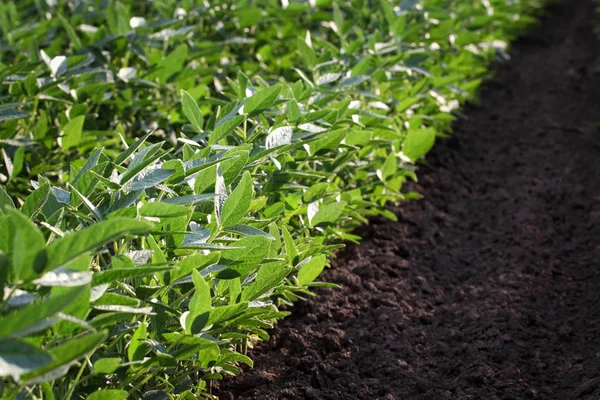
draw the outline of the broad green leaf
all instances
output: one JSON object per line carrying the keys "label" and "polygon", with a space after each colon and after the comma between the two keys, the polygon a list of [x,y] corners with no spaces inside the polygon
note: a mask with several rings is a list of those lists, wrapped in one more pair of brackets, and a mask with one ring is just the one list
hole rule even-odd
{"label": "broad green leaf", "polygon": [[173,270],[170,274],[171,276],[171,281],[174,281],[178,279],[186,276],[190,274],[194,270],[200,271],[205,268],[218,262],[220,258],[220,253],[214,251],[207,254],[195,254],[184,258],[178,261],[177,264],[178,269]]}
{"label": "broad green leaf", "polygon": [[208,368],[208,366],[212,364],[218,360],[220,355],[220,348],[215,343],[211,346],[207,346],[202,349],[198,352],[198,360],[203,368]]}
{"label": "broad green leaf", "polygon": [[189,307],[190,311],[186,318],[186,330],[190,333],[198,333],[205,324],[205,321],[199,321],[195,318],[207,312],[211,309],[212,299],[209,286],[204,279],[195,268],[192,272],[192,276],[195,289],[195,293],[190,300]]}
{"label": "broad green leaf", "polygon": [[[232,182],[239,174],[243,169],[248,161],[249,152],[245,150],[235,153],[236,157],[225,160],[221,163],[220,162],[222,174],[226,184]],[[199,172],[195,179],[194,186],[194,191],[197,195],[204,194],[204,192],[214,187],[216,180],[216,172],[217,166],[214,165]],[[215,196],[212,192],[209,194]]]}
{"label": "broad green leaf", "polygon": [[301,39],[297,39],[296,44],[297,49],[305,63],[307,67],[312,68],[317,64],[317,58],[313,49],[307,45],[305,41]]}
{"label": "broad green leaf", "polygon": [[381,168],[381,174],[382,180],[386,180],[395,174],[397,170],[397,160],[395,154],[391,153],[392,154],[389,154]]}
{"label": "broad green leaf", "polygon": [[249,307],[247,302],[239,302],[241,303],[226,305],[227,306],[216,307],[194,316],[190,326],[190,333],[195,334],[199,333],[204,327],[226,321],[226,320],[230,319]]}
{"label": "broad green leaf", "polygon": [[75,178],[72,183],[72,185],[76,185],[80,179],[81,179],[91,170],[98,165],[99,160],[102,155],[102,149],[96,149],[88,159]]}
{"label": "broad green leaf", "polygon": [[320,182],[322,183],[317,183],[312,186],[308,189],[306,191],[303,195],[303,201],[306,203],[323,198],[326,193],[328,188],[330,184],[325,182]]}
{"label": "broad green leaf", "polygon": [[114,161],[114,165],[120,165],[130,157],[148,138],[154,131],[150,131],[142,137],[137,140],[124,151],[117,156]]}
{"label": "broad green leaf", "polygon": [[326,262],[326,255],[318,255],[320,256],[313,257],[307,262],[302,265],[298,273],[298,280],[301,285],[306,285],[314,281],[320,274],[323,270],[325,266]]}
{"label": "broad green leaf", "polygon": [[62,137],[62,148],[65,150],[78,146],[81,140],[82,136],[83,127],[85,120],[85,116],[78,116],[73,119],[66,124],[62,129],[63,134]]}
{"label": "broad green leaf", "polygon": [[211,325],[228,320],[229,319],[248,308],[248,302],[239,302],[241,303],[234,304],[218,307],[212,308],[209,312],[208,320],[206,325]]}
{"label": "broad green leaf", "polygon": [[176,197],[166,199],[162,200],[163,203],[172,204],[192,204],[205,201],[212,200],[214,199],[214,194],[201,194],[197,195],[192,195]]}
{"label": "broad green leaf", "polygon": [[147,339],[147,329],[145,321],[143,321],[131,337],[131,339],[127,348],[127,352],[128,358],[130,362],[142,360],[146,354],[147,346],[142,340]]}
{"label": "broad green leaf", "polygon": [[127,183],[139,174],[143,175],[142,177],[150,171],[157,170],[151,166],[165,154],[160,152],[164,142],[160,142],[148,146],[141,150],[133,157],[128,166],[126,171],[122,175],[119,182],[123,185]]}
{"label": "broad green leaf", "polygon": [[188,215],[193,211],[189,208],[184,206],[173,204],[169,204],[162,202],[150,202],[143,204],[138,213],[142,216],[164,218],[169,218]]}
{"label": "broad green leaf", "polygon": [[247,99],[244,105],[244,112],[249,115],[254,115],[259,113],[269,108],[276,102],[278,97],[282,90],[282,85],[275,85],[270,87],[262,89],[257,92]]}
{"label": "broad green leaf", "polygon": [[235,225],[224,229],[227,231],[240,234],[246,236],[263,236],[271,240],[275,240],[275,237],[273,235],[262,230],[248,225]]}
{"label": "broad green leaf", "polygon": [[13,209],[9,214],[9,220],[12,224],[14,231],[14,235],[9,243],[12,253],[12,268],[13,278],[17,281],[21,280],[27,282],[39,275],[35,272],[43,267],[45,260],[40,252],[45,248],[46,242],[42,233],[36,228],[34,224],[30,221],[21,213]]}
{"label": "broad green leaf", "polygon": [[412,160],[415,161],[423,157],[434,145],[436,133],[434,128],[426,128],[428,129],[409,130],[406,138],[403,144],[402,150],[403,154]]}
{"label": "broad green leaf", "polygon": [[254,364],[251,358],[242,354],[241,354],[233,352],[232,353],[225,356],[224,359],[225,360],[229,362],[234,361],[243,363],[247,365],[251,368],[253,368]]}
{"label": "broad green leaf", "polygon": [[313,142],[309,144],[311,154],[315,154],[321,150],[331,150],[337,148],[342,141],[346,135],[346,129],[341,129],[325,133],[323,138]]}
{"label": "broad green leaf", "polygon": [[94,362],[93,367],[94,373],[99,374],[111,374],[116,371],[122,362],[122,358],[102,358]]}
{"label": "broad green leaf", "polygon": [[13,169],[11,173],[11,179],[14,178],[22,171],[24,160],[25,151],[25,147],[19,147],[15,152],[15,154],[12,161],[13,165]]}
{"label": "broad green leaf", "polygon": [[195,268],[192,272],[192,276],[195,289],[195,293],[190,300],[190,312],[193,314],[199,314],[210,309],[212,301],[210,292],[210,288],[204,279]]}
{"label": "broad green leaf", "polygon": [[70,40],[70,42],[73,46],[75,50],[80,50],[82,46],[82,43],[80,39],[76,33],[73,27],[69,22],[63,15],[59,14],[57,16],[62,25],[66,32]]}
{"label": "broad green leaf", "polygon": [[98,390],[88,396],[87,396],[86,400],[126,400],[128,397],[128,392],[124,390],[112,389],[106,389],[102,390]]}
{"label": "broad green leaf", "polygon": [[320,207],[318,212],[313,217],[310,222],[312,226],[316,226],[323,223],[333,223],[337,222],[340,216],[341,216],[346,205],[345,201],[329,203]]}
{"label": "broad green leaf", "polygon": [[[151,234],[146,237],[151,252],[152,250],[152,264],[167,264],[167,259],[160,245],[156,241],[154,237]],[[161,284],[163,284],[162,275],[159,275],[158,277]]]}
{"label": "broad green leaf", "polygon": [[242,301],[251,301],[256,299],[278,286],[284,283],[284,278],[291,272],[291,268],[287,266],[285,262],[275,262],[271,263],[267,263],[261,266],[258,271],[254,282],[242,291]]}
{"label": "broad green leaf", "polygon": [[10,108],[12,109],[4,109],[0,110],[0,123],[6,121],[28,118],[31,115],[27,112],[23,111]]}
{"label": "broad green leaf", "polygon": [[227,135],[231,132],[243,122],[245,118],[238,115],[226,120],[218,122],[215,127],[209,138],[209,144],[212,145],[216,143]]}
{"label": "broad green leaf", "polygon": [[76,200],[74,199],[78,199],[84,205],[98,221],[102,221],[103,219],[101,212],[98,209],[86,196],[81,193],[74,187],[72,187],[71,198],[72,203],[75,204]]}
{"label": "broad green leaf", "polygon": [[6,339],[0,339],[0,376],[5,377],[9,376],[18,381],[21,375],[53,362],[51,355],[41,349],[26,342],[15,339]]}
{"label": "broad green leaf", "polygon": [[5,213],[5,208],[15,208],[15,205],[12,199],[3,187],[0,187],[0,216],[4,215]]}
{"label": "broad green leaf", "polygon": [[59,295],[51,296],[45,301],[39,304],[31,304],[27,306],[2,317],[2,324],[0,324],[0,338],[17,334],[26,330],[30,330],[45,319],[53,316],[65,308],[80,295],[84,292],[84,287],[76,287],[65,291]]}
{"label": "broad green leaf", "polygon": [[221,220],[221,225],[225,228],[237,225],[246,215],[249,209],[253,196],[252,178],[247,170],[238,185],[227,198],[223,204]]}
{"label": "broad green leaf", "polygon": [[289,120],[293,122],[297,122],[301,117],[301,111],[296,101],[292,100],[287,105],[287,111]]}
{"label": "broad green leaf", "polygon": [[46,248],[46,257],[47,261],[43,271],[49,271],[62,265],[86,252],[98,249],[102,245],[110,241],[121,237],[128,233],[142,233],[151,229],[153,225],[149,222],[125,218],[116,218],[103,221],[54,241]]}
{"label": "broad green leaf", "polygon": [[185,90],[181,90],[182,105],[184,113],[190,122],[195,132],[199,133],[202,132],[203,124],[203,116],[200,109],[197,104],[193,97]]}
{"label": "broad green leaf", "polygon": [[221,257],[220,264],[227,265],[229,271],[235,272],[229,276],[227,270],[218,276],[220,277],[224,276],[228,278],[233,278],[240,277],[245,278],[252,269],[259,265],[266,256],[269,250],[271,240],[262,236],[251,236],[235,241],[234,246],[243,248],[224,252]]}
{"label": "broad green leaf", "polygon": [[141,172],[123,186],[123,190],[128,191],[133,191],[155,187],[167,179],[175,173],[175,170],[163,169],[148,169],[148,170]]}
{"label": "broad green leaf", "polygon": [[298,251],[291,235],[286,227],[282,225],[281,231],[282,229],[282,234],[284,241],[288,257],[288,261],[290,266],[294,266],[296,262],[298,255]]}
{"label": "broad green leaf", "polygon": [[[48,374],[52,371],[60,368],[59,375],[65,375],[68,371],[62,366],[69,366],[74,362],[95,350],[101,343],[105,341],[108,335],[107,331],[100,331],[76,338],[72,338],[63,344],[52,348],[47,351],[54,357],[52,362],[32,372],[27,374],[22,377],[24,381],[39,383],[43,381],[51,381],[59,377],[56,373]],[[46,374],[51,376],[45,377]]]}
{"label": "broad green leaf", "polygon": [[137,266],[134,268],[126,268],[110,269],[92,274],[92,286],[96,286],[104,284],[123,280],[124,279],[131,278],[165,272],[170,270],[174,267],[168,266]]}
{"label": "broad green leaf", "polygon": [[34,190],[25,200],[20,210],[24,214],[28,216],[31,220],[41,210],[46,203],[48,199],[50,191],[50,187],[48,183],[43,183],[45,184],[40,185],[38,189]]}

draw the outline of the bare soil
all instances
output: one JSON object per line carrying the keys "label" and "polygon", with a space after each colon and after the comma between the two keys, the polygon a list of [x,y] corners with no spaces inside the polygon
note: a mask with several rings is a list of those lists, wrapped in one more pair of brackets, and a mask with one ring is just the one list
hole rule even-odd
{"label": "bare soil", "polygon": [[360,246],[349,245],[322,278],[341,285],[341,290],[319,290],[317,298],[297,304],[292,315],[273,329],[271,340],[251,352],[257,367],[222,383],[219,395],[222,399],[418,399],[422,400],[469,399],[600,399],[600,127],[600,77],[594,69],[600,47],[593,34],[593,5],[591,0],[569,0],[553,6],[537,31],[513,44],[512,61],[495,66],[496,78],[485,85],[479,105],[468,105],[451,139],[439,143],[428,158],[432,167],[421,169],[420,182],[409,188],[424,194],[423,200],[406,203],[394,209],[400,221],[375,220],[359,232],[365,238]]}

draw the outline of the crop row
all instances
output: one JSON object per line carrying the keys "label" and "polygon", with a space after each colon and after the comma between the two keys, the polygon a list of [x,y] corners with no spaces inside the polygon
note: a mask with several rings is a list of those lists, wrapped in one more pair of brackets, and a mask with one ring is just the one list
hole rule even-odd
{"label": "crop row", "polygon": [[211,382],[238,373],[239,363],[252,364],[246,349],[268,337],[267,329],[288,313],[279,309],[327,283],[315,281],[343,241],[359,241],[351,231],[374,215],[396,218],[384,205],[418,196],[400,191],[406,179],[415,179],[416,164],[449,129],[461,103],[474,97],[491,61],[506,55],[506,42],[532,23],[542,4],[534,0],[277,1],[199,3],[195,1],[34,1],[8,2],[0,5],[0,160],[0,277],[4,293],[0,305],[0,384],[3,398],[118,399],[152,394],[182,398],[211,397]]}

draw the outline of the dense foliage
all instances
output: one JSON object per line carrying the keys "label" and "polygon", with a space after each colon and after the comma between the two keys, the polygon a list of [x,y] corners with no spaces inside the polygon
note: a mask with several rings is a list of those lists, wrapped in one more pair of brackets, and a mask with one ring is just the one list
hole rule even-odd
{"label": "dense foliage", "polygon": [[267,329],[287,313],[279,310],[324,283],[314,282],[342,241],[357,241],[351,230],[375,214],[395,218],[384,205],[417,195],[400,191],[406,179],[415,179],[415,165],[450,127],[460,103],[473,98],[491,60],[507,57],[506,42],[533,22],[541,0],[272,1],[200,2],[193,0],[132,1],[23,0],[0,3],[0,181],[0,284],[4,288],[0,304],[0,367],[2,398],[118,399],[153,394],[181,398],[210,397],[211,382],[238,373],[238,363],[252,364],[245,351],[258,340],[268,338]]}

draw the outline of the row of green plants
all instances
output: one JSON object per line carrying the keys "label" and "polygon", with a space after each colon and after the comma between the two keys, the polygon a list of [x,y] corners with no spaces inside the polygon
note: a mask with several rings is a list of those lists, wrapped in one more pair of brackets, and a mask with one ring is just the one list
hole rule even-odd
{"label": "row of green plants", "polygon": [[492,61],[507,57],[507,42],[534,22],[543,2],[534,0],[270,1],[207,2],[166,0],[149,2],[30,0],[0,3],[0,181],[0,285],[0,369],[2,398],[59,399],[212,398],[212,382],[239,373],[239,364],[253,365],[247,352],[287,312],[281,310],[318,287],[333,286],[316,280],[343,242],[360,240],[351,230],[376,215],[396,218],[384,205],[418,196],[401,190],[438,137],[446,136],[462,102],[473,98]]}

